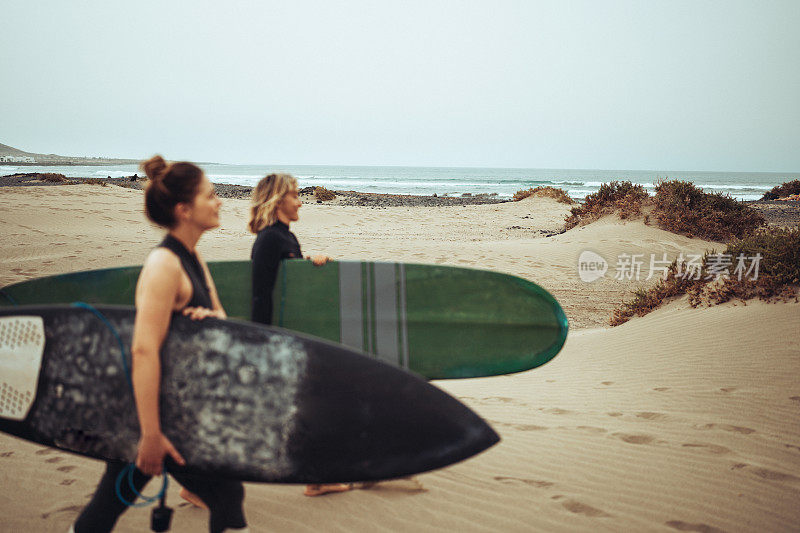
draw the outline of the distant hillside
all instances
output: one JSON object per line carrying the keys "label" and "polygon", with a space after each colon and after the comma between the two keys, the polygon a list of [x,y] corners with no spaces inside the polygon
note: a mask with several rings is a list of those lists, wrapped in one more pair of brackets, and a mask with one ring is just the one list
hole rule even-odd
{"label": "distant hillside", "polygon": [[[138,164],[139,161],[135,159],[127,159],[96,157],[64,156],[53,154],[44,154],[27,152],[4,144],[0,144],[0,160],[6,159],[0,162],[9,162],[21,165],[101,165],[128,164]],[[21,160],[14,160],[19,157]]]}
{"label": "distant hillside", "polygon": [[33,156],[38,155],[27,152],[2,144],[0,144],[0,156]]}

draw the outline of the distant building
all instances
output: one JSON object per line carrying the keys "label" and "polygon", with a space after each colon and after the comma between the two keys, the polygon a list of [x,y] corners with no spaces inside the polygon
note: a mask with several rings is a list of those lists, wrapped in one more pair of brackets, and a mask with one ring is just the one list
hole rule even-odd
{"label": "distant building", "polygon": [[36,161],[32,157],[28,156],[20,156],[0,155],[0,162],[13,162],[17,163],[21,162],[26,163],[33,163]]}

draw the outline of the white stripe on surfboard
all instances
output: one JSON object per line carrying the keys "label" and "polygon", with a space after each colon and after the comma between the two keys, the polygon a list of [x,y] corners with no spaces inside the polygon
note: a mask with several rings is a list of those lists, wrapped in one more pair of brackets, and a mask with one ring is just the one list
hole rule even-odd
{"label": "white stripe on surfboard", "polygon": [[406,296],[405,271],[404,264],[398,262],[397,267],[398,300],[398,307],[401,349],[402,355],[402,367],[408,369],[409,367],[409,353],[407,327],[406,302]]}
{"label": "white stripe on surfboard", "polygon": [[406,294],[404,265],[392,263],[375,263],[340,262],[339,269],[340,333],[340,343],[373,355],[391,364],[407,368],[409,364],[407,331],[406,324]]}
{"label": "white stripe on surfboard", "polygon": [[396,271],[394,263],[374,263],[374,290],[375,340],[374,353],[379,359],[391,364],[400,366],[402,363],[399,349],[397,295]]}
{"label": "white stripe on surfboard", "polygon": [[340,340],[340,342],[345,345],[364,352],[362,288],[361,263],[355,262],[339,262]]}

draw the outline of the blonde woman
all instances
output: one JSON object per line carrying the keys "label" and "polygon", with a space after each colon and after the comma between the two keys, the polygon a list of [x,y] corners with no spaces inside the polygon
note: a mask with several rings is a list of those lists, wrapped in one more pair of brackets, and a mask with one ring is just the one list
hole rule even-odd
{"label": "blonde woman", "polygon": [[[299,212],[302,202],[299,198],[296,179],[289,174],[270,174],[261,180],[252,191],[250,217],[247,228],[257,236],[251,252],[252,268],[252,300],[251,317],[252,321],[264,324],[272,324],[272,296],[278,268],[281,260],[303,258],[300,245],[296,237],[289,229],[291,223],[299,219]],[[308,258],[317,266],[325,264],[331,258],[321,255]]]}
{"label": "blonde woman", "polygon": [[[272,295],[280,262],[285,259],[296,259],[303,258],[299,242],[289,228],[291,223],[299,219],[299,209],[302,203],[299,197],[296,179],[289,174],[269,174],[257,184],[252,193],[250,216],[247,228],[257,236],[251,252],[252,268],[252,302],[251,317],[252,321],[265,324],[272,324]],[[342,492],[351,489],[349,484],[327,484],[325,485],[307,485],[304,494],[308,496],[316,496],[332,492]],[[305,257],[318,267],[331,260],[328,256],[319,255],[312,257]]]}

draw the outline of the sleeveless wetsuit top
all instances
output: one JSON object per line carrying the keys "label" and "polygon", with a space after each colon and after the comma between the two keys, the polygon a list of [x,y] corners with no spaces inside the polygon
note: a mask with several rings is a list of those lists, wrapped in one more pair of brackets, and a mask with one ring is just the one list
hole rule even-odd
{"label": "sleeveless wetsuit top", "polygon": [[192,286],[192,295],[185,307],[204,307],[209,309],[213,309],[213,305],[209,289],[205,279],[204,272],[196,255],[192,253],[178,240],[168,233],[165,239],[157,246],[167,248],[179,257],[182,266],[189,278]]}

